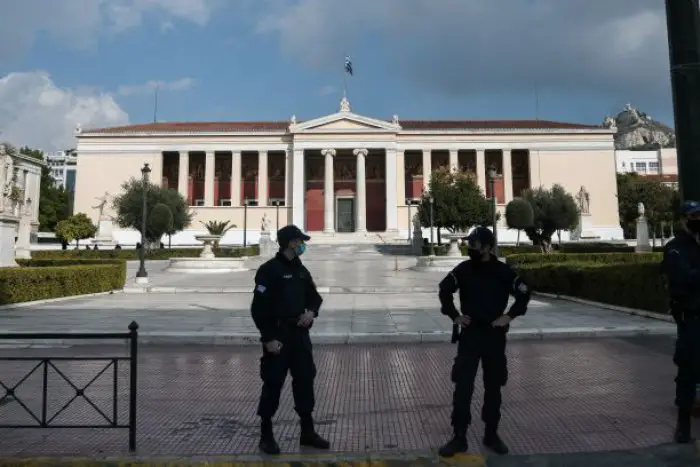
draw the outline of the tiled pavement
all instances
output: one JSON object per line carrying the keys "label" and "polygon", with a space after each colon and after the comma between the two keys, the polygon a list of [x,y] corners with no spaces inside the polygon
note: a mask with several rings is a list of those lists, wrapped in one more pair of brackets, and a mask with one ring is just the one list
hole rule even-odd
{"label": "tiled pavement", "polygon": [[[257,344],[259,335],[249,315],[250,294],[124,294],[118,293],[4,310],[0,311],[0,332],[125,332],[132,319],[139,324],[142,343],[237,344]],[[324,305],[312,331],[316,344],[412,342],[449,342],[451,322],[439,312],[436,293],[412,293],[408,294],[326,294]],[[512,339],[650,334],[674,334],[676,328],[669,323],[571,302],[534,298],[531,303],[528,314],[514,321],[510,334]],[[29,342],[0,342],[0,345],[23,345]]]}
{"label": "tiled pavement", "polygon": [[[635,449],[665,443],[670,439],[674,423],[673,392],[672,339],[665,337],[555,341],[519,341],[509,343],[510,377],[504,392],[503,436],[513,449],[512,461],[495,461],[488,465],[556,465],[525,462],[518,455]],[[396,345],[376,346],[317,346],[315,351],[318,369],[316,418],[320,432],[332,440],[334,452],[381,455],[431,451],[450,435],[449,418],[452,386],[448,375],[456,347],[446,344],[429,344],[421,346]],[[143,347],[140,355],[138,445],[138,456],[206,456],[256,453],[258,429],[255,409],[259,388],[258,349],[250,347]],[[38,456],[117,456],[127,453],[127,433],[122,430],[0,430],[0,452],[3,458]],[[285,452],[298,452],[296,441],[299,432],[288,384],[276,422],[276,433]],[[48,415],[52,414],[74,393],[50,370]],[[88,382],[100,370],[96,363],[57,363],[58,367],[77,382]],[[106,373],[86,393],[104,410],[110,414],[111,372]],[[32,410],[40,411],[41,374],[31,377],[17,394]],[[76,402],[57,421],[68,423],[101,421],[87,404]],[[479,453],[482,424],[478,419],[483,392],[478,383],[472,410],[476,420],[468,438],[474,452]],[[7,384],[18,380],[29,364],[20,362],[1,362],[0,378]],[[51,350],[51,355],[111,355],[125,348],[79,348]],[[0,423],[29,421],[15,401],[0,406]],[[126,416],[126,368],[119,370],[120,420]],[[0,355],[46,355],[47,349],[1,350]],[[649,463],[630,464],[618,461],[617,465],[645,466]],[[589,459],[590,465],[608,465]]]}

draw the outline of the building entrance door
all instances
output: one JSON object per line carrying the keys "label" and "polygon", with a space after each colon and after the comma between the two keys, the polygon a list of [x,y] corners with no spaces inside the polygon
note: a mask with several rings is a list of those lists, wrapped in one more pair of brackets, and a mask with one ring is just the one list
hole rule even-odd
{"label": "building entrance door", "polygon": [[355,232],[355,198],[338,198],[336,201],[336,216],[337,232]]}

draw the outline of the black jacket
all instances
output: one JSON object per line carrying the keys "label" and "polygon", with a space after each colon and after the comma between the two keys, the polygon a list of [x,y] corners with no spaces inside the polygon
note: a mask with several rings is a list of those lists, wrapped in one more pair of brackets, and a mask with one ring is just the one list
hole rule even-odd
{"label": "black jacket", "polygon": [[665,245],[662,266],[667,279],[669,296],[671,303],[671,308],[674,313],[674,318],[678,319],[678,313],[700,313],[700,245],[688,232],[680,232]]}
{"label": "black jacket", "polygon": [[460,314],[455,307],[453,295],[459,289],[459,294],[462,314],[469,316],[474,324],[481,325],[489,325],[505,313],[510,294],[516,299],[507,314],[513,318],[526,314],[531,293],[529,288],[513,270],[510,266],[500,261],[496,257],[492,257],[490,261],[476,264],[470,260],[461,263],[452,270],[439,284],[439,295],[442,313],[454,320]]}
{"label": "black jacket", "polygon": [[265,342],[280,339],[280,325],[293,320],[309,310],[314,312],[317,317],[323,300],[317,290],[310,273],[297,257],[290,261],[284,254],[278,253],[275,257],[261,265],[255,274],[255,285],[251,307],[252,317],[261,334],[261,340]]}

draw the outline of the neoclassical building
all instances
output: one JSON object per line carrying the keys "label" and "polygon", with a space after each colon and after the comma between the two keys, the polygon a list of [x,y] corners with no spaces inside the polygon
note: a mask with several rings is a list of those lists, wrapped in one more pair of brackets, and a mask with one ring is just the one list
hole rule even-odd
{"label": "neoclassical building", "polygon": [[[248,241],[256,241],[264,215],[271,229],[292,222],[313,233],[316,242],[339,242],[390,241],[407,237],[411,217],[417,209],[410,202],[420,197],[434,169],[444,167],[473,173],[489,198],[492,190],[487,180],[489,166],[496,169],[495,195],[500,210],[526,188],[560,184],[573,194],[585,193],[587,201],[586,228],[589,234],[604,239],[622,239],[617,210],[613,129],[561,122],[505,120],[489,121],[425,120],[381,120],[353,113],[344,98],[337,113],[314,119],[271,122],[186,122],[141,124],[110,128],[77,130],[77,169],[75,212],[84,212],[98,221],[97,200],[107,193],[113,196],[120,192],[120,185],[130,177],[139,177],[144,162],[150,164],[152,181],[177,190],[190,202],[196,218],[190,229],[173,238],[173,243],[194,244],[193,235],[204,231],[203,222],[229,220],[238,227],[227,234],[224,243],[241,242],[244,226]],[[137,241],[137,234],[116,228],[115,241],[126,245]],[[507,240],[516,233],[501,232],[501,238]]]}

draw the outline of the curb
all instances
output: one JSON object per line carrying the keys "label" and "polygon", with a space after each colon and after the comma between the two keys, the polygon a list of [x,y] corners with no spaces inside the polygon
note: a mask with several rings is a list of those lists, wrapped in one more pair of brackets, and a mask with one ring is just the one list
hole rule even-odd
{"label": "curb", "polygon": [[69,296],[53,298],[12,304],[0,305],[0,310],[9,310],[19,308],[23,308],[46,304],[61,302],[67,301],[115,294],[124,292],[124,289],[116,289],[111,291]]}
{"label": "curb", "polygon": [[433,453],[393,453],[381,454],[348,454],[314,455],[294,454],[272,457],[256,455],[246,456],[221,456],[182,458],[171,458],[113,457],[101,459],[75,458],[44,458],[4,459],[0,460],[0,467],[150,467],[154,466],[165,467],[171,466],[186,467],[260,467],[268,465],[291,467],[317,467],[329,465],[348,467],[391,467],[401,465],[421,466],[436,465],[450,465],[468,467],[486,467],[487,463],[484,456],[472,454],[458,455],[451,459],[442,459]]}
{"label": "curb", "polygon": [[[207,294],[252,294],[252,286],[222,287],[178,287],[156,286],[148,286],[142,287],[130,286],[123,289],[123,293],[130,294],[143,294],[147,293],[160,294],[192,294],[196,293]],[[317,287],[320,294],[395,294],[418,293],[438,293],[437,287],[413,286],[387,287],[363,286],[341,287],[337,286],[323,287]]]}
{"label": "curb", "polygon": [[[665,336],[673,336],[677,333],[675,328],[655,326],[622,326],[620,327],[579,327],[551,329],[512,329],[508,334],[510,341],[529,340],[543,340],[628,337],[658,335]],[[431,344],[450,343],[451,331],[436,331],[432,332],[361,333],[320,333],[311,335],[314,345],[370,345],[393,344]],[[145,345],[231,346],[260,346],[259,333],[234,333],[188,332],[151,332],[145,331],[139,333],[139,343]],[[0,347],[4,349],[62,347],[76,347],[94,345],[105,345],[105,341],[89,340],[24,340],[19,338],[11,341],[4,341]]]}
{"label": "curb", "polygon": [[665,322],[674,323],[673,319],[670,315],[654,312],[608,304],[570,296],[546,293],[539,292],[535,292],[532,294],[554,300],[560,300],[572,302],[596,307],[635,316],[642,317]]}

